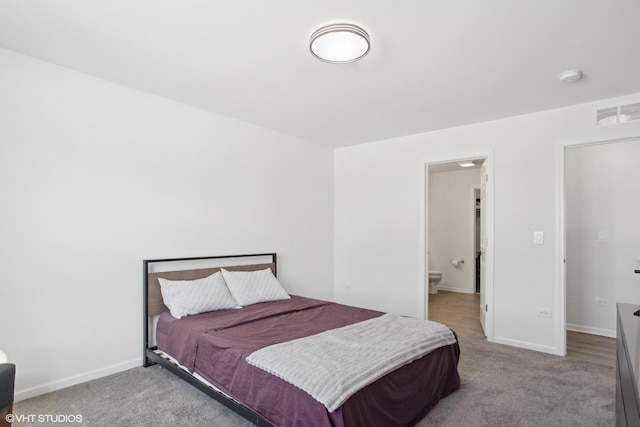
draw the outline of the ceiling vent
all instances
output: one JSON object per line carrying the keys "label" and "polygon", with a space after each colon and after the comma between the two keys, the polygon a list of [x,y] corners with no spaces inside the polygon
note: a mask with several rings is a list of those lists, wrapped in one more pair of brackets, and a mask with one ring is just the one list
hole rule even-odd
{"label": "ceiling vent", "polygon": [[640,120],[640,103],[633,103],[635,104],[630,104],[618,106],[599,109],[596,112],[596,125],[599,126],[617,124]]}

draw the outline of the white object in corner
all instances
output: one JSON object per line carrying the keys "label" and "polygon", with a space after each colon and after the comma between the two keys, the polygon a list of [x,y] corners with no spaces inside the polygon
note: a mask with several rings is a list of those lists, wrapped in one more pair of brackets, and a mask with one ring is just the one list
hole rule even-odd
{"label": "white object in corner", "polygon": [[442,273],[441,271],[433,270],[429,270],[429,280],[428,278],[429,286],[429,294],[438,294],[437,287],[442,278]]}
{"label": "white object in corner", "polygon": [[6,353],[0,349],[0,363],[7,363],[8,361],[8,357]]}

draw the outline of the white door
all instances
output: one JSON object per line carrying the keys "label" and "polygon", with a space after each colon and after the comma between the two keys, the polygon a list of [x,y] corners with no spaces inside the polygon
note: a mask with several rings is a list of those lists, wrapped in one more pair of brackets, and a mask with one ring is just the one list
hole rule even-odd
{"label": "white door", "polygon": [[488,178],[486,168],[486,159],[481,166],[480,206],[480,308],[480,322],[483,332],[486,337],[485,320],[487,308],[486,297],[486,251],[488,246],[487,231],[487,219],[488,217],[486,209],[487,205],[486,201],[487,185]]}

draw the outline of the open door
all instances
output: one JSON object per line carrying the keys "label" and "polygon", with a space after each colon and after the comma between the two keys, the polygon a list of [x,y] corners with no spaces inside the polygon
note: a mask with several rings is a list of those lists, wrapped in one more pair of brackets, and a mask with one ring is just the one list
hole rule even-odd
{"label": "open door", "polygon": [[[442,232],[442,227],[434,226],[442,215],[436,210],[430,217],[429,213],[435,205],[429,206],[430,197],[438,192],[430,193],[429,188],[438,180],[431,180],[431,174],[460,171],[461,162],[473,163],[477,173],[473,179],[465,182],[465,187],[473,190],[472,197],[464,196],[469,203],[468,207],[474,206],[474,212],[463,210],[462,214],[476,224],[469,224],[469,235],[464,235],[465,243],[465,257],[475,262],[467,264],[471,267],[464,279],[471,282],[463,282],[469,285],[469,292],[479,292],[480,299],[476,293],[473,304],[479,309],[477,314],[470,313],[475,319],[479,313],[479,321],[484,336],[491,341],[493,337],[493,230],[493,202],[492,189],[493,185],[492,176],[492,153],[476,153],[472,155],[444,159],[439,162],[427,163],[425,184],[426,188],[426,199],[425,222],[426,230],[425,249],[425,268],[426,296],[424,300],[426,305],[425,314],[429,316],[428,310],[429,298],[427,274],[429,269],[437,270],[446,269],[450,258],[456,258],[452,255],[439,258],[436,251],[438,246],[434,240],[438,238],[438,231]],[[480,288],[478,291],[474,282],[479,277]],[[475,211],[476,204],[480,204],[479,215]],[[430,254],[436,259],[429,260]]]}
{"label": "open door", "polygon": [[486,168],[486,159],[481,166],[480,204],[480,276],[480,323],[484,334],[486,337],[486,330],[485,326],[487,309],[486,296],[486,252],[488,245],[487,233],[488,227],[487,220],[488,216],[486,213],[486,199],[488,178]]}

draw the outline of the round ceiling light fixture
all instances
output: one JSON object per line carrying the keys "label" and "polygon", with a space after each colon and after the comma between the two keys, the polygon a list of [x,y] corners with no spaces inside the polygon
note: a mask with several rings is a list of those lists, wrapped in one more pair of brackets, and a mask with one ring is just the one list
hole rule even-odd
{"label": "round ceiling light fixture", "polygon": [[351,24],[332,24],[320,28],[311,35],[309,45],[310,52],[318,59],[325,62],[334,63],[348,63],[356,61],[366,56],[370,48],[370,39],[368,33],[358,26]]}
{"label": "round ceiling light fixture", "polygon": [[572,83],[577,81],[581,79],[583,75],[581,70],[569,70],[564,72],[559,75],[559,80],[564,83]]}

